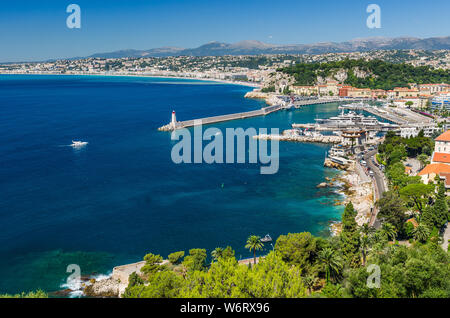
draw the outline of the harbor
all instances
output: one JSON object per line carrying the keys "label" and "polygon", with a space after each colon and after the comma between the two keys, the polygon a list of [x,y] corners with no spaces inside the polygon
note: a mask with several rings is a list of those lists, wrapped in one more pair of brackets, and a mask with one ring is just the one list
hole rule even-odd
{"label": "harbor", "polygon": [[270,103],[271,105],[257,110],[209,117],[200,118],[183,121],[177,121],[175,111],[172,114],[172,119],[170,123],[157,129],[160,131],[171,131],[200,125],[204,125],[235,120],[268,115],[268,114],[282,110],[286,110],[294,108],[299,108],[310,105],[334,103],[342,101],[340,98],[312,98],[296,100],[287,99],[283,99],[283,96],[270,96]]}

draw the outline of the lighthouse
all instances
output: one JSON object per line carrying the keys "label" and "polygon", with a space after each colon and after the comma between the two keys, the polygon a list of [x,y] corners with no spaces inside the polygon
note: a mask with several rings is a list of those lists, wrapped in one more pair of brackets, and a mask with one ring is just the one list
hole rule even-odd
{"label": "lighthouse", "polygon": [[173,110],[172,115],[171,121],[170,125],[172,129],[175,129],[177,124],[176,117],[176,112],[174,111]]}

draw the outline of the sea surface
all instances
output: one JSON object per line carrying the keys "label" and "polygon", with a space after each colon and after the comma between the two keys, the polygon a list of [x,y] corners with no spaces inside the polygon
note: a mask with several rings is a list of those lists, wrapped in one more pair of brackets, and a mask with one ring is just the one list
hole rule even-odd
{"label": "sea surface", "polygon": [[[268,233],[275,239],[283,233],[309,231],[317,235],[328,235],[330,222],[339,219],[343,209],[333,204],[342,197],[333,189],[317,189],[317,185],[329,177],[337,176],[337,172],[323,167],[327,145],[280,142],[280,161],[278,174],[261,175],[259,164],[174,164],[171,159],[172,142],[170,133],[156,131],[159,126],[169,123],[172,109],[180,120],[258,109],[264,105],[262,101],[243,99],[249,87],[191,80],[131,77],[2,75],[0,82],[0,293],[13,293],[40,288],[50,292],[61,289],[70,273],[66,273],[68,264],[79,264],[83,275],[108,274],[113,266],[141,260],[146,253],[157,253],[165,257],[171,252],[205,247],[209,252],[216,247],[233,246],[238,259],[253,256],[244,247],[247,237],[252,234],[263,236]],[[307,106],[298,110],[276,112],[267,116],[227,122],[213,125],[224,131],[227,127],[288,129],[292,123],[312,122],[315,117],[330,117],[339,113],[337,104]],[[79,149],[69,147],[73,140],[87,141],[87,145]],[[273,247],[266,244],[264,254]]]}

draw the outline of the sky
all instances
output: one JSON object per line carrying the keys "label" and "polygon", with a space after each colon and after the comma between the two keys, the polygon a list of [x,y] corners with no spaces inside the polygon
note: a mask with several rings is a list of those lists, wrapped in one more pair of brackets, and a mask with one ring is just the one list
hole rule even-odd
{"label": "sky", "polygon": [[[410,36],[421,38],[450,35],[450,0],[309,0],[176,0],[0,0],[0,62],[29,61],[86,56],[96,53],[127,49],[147,49],[168,46],[191,48],[213,41],[232,43],[244,40],[255,40],[276,44],[303,44],[319,42],[341,42],[357,38]],[[365,21],[369,15],[366,11],[368,4],[377,4],[381,9],[381,29],[369,29]],[[81,29],[69,29],[65,22],[70,14],[65,11],[69,4],[78,4],[81,9]]]}

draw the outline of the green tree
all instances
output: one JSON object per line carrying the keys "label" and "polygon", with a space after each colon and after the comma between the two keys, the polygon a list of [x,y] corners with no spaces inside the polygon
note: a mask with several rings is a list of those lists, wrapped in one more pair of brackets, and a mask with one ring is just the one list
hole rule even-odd
{"label": "green tree", "polygon": [[222,252],[222,257],[227,259],[228,258],[235,259],[235,251],[229,246],[227,246]]}
{"label": "green tree", "polygon": [[360,238],[360,247],[362,255],[362,265],[365,266],[366,264],[367,254],[370,247],[370,239],[368,235],[364,234],[362,234]]}
{"label": "green tree", "polygon": [[426,184],[417,183],[419,184],[410,184],[401,189],[399,194],[407,200],[411,200],[419,211],[422,212],[425,205],[425,201],[433,190],[434,190],[434,186],[430,184],[424,185]]}
{"label": "green tree", "polygon": [[181,289],[185,283],[183,278],[171,271],[164,271],[162,272],[158,272],[150,276],[148,280],[148,284],[144,285],[136,285],[132,287],[127,289],[127,291],[124,295],[124,297],[129,298],[174,298],[178,297]]}
{"label": "green tree", "polygon": [[313,275],[308,275],[301,278],[303,279],[303,283],[307,289],[308,293],[308,295],[311,295],[314,287],[317,283],[319,278]]}
{"label": "green tree", "polygon": [[421,168],[425,167],[429,162],[429,156],[423,153],[419,155],[418,154],[417,159],[421,164]]}
{"label": "green tree", "polygon": [[316,240],[308,231],[303,233],[298,233],[294,234],[290,233],[287,235],[281,235],[277,240],[275,246],[276,251],[282,258],[286,263],[296,265],[303,269],[304,272],[308,272],[313,263],[314,263],[316,251]]}
{"label": "green tree", "polygon": [[404,223],[406,221],[407,217],[405,213],[404,202],[396,192],[392,191],[389,191],[384,193],[382,197],[376,202],[376,204],[379,210],[378,217],[400,229]]}
{"label": "green tree", "polygon": [[189,255],[185,257],[183,263],[182,263],[188,271],[200,271],[204,270],[207,254],[205,249],[190,249],[189,251]]}
{"label": "green tree", "polygon": [[431,233],[429,227],[422,222],[412,231],[413,236],[415,239],[416,240],[423,243],[424,241],[425,243]]}
{"label": "green tree", "polygon": [[172,264],[176,265],[180,263],[182,258],[184,257],[185,253],[184,251],[178,251],[180,252],[175,252],[168,255],[168,259]]}
{"label": "green tree", "polygon": [[254,260],[254,264],[256,264],[256,251],[258,250],[262,250],[263,246],[261,239],[259,236],[251,235],[247,240],[245,247],[245,248],[251,250],[249,251],[253,251]]}
{"label": "green tree", "polygon": [[438,229],[439,228],[443,227],[446,222],[448,221],[449,217],[448,208],[446,200],[446,192],[445,187],[443,182],[439,182],[438,187],[438,193],[437,193],[435,202],[432,209],[433,210],[434,222],[434,227],[435,225]]}
{"label": "green tree", "polygon": [[331,277],[338,277],[343,266],[341,258],[337,254],[332,248],[326,248],[318,252],[318,256],[320,260],[325,267],[326,279],[327,283],[329,282]]}
{"label": "green tree", "polygon": [[388,223],[383,223],[381,229],[381,233],[389,240],[393,240],[396,238],[397,234],[397,232],[395,228],[392,224]]}
{"label": "green tree", "polygon": [[350,266],[358,266],[360,262],[359,252],[360,248],[359,230],[357,224],[355,220],[357,213],[354,209],[353,205],[351,202],[347,204],[342,217],[342,230],[340,236],[341,243],[342,247],[342,253],[345,259]]}
{"label": "green tree", "polygon": [[141,272],[145,274],[146,275],[150,275],[155,273],[159,271],[165,270],[166,268],[163,264],[162,266],[163,259],[160,255],[156,255],[151,253],[148,254],[144,256],[144,261],[146,261],[146,264],[141,268]]}
{"label": "green tree", "polygon": [[214,261],[217,261],[221,256],[222,258],[223,252],[223,248],[218,247],[216,248],[211,252],[211,256]]}

